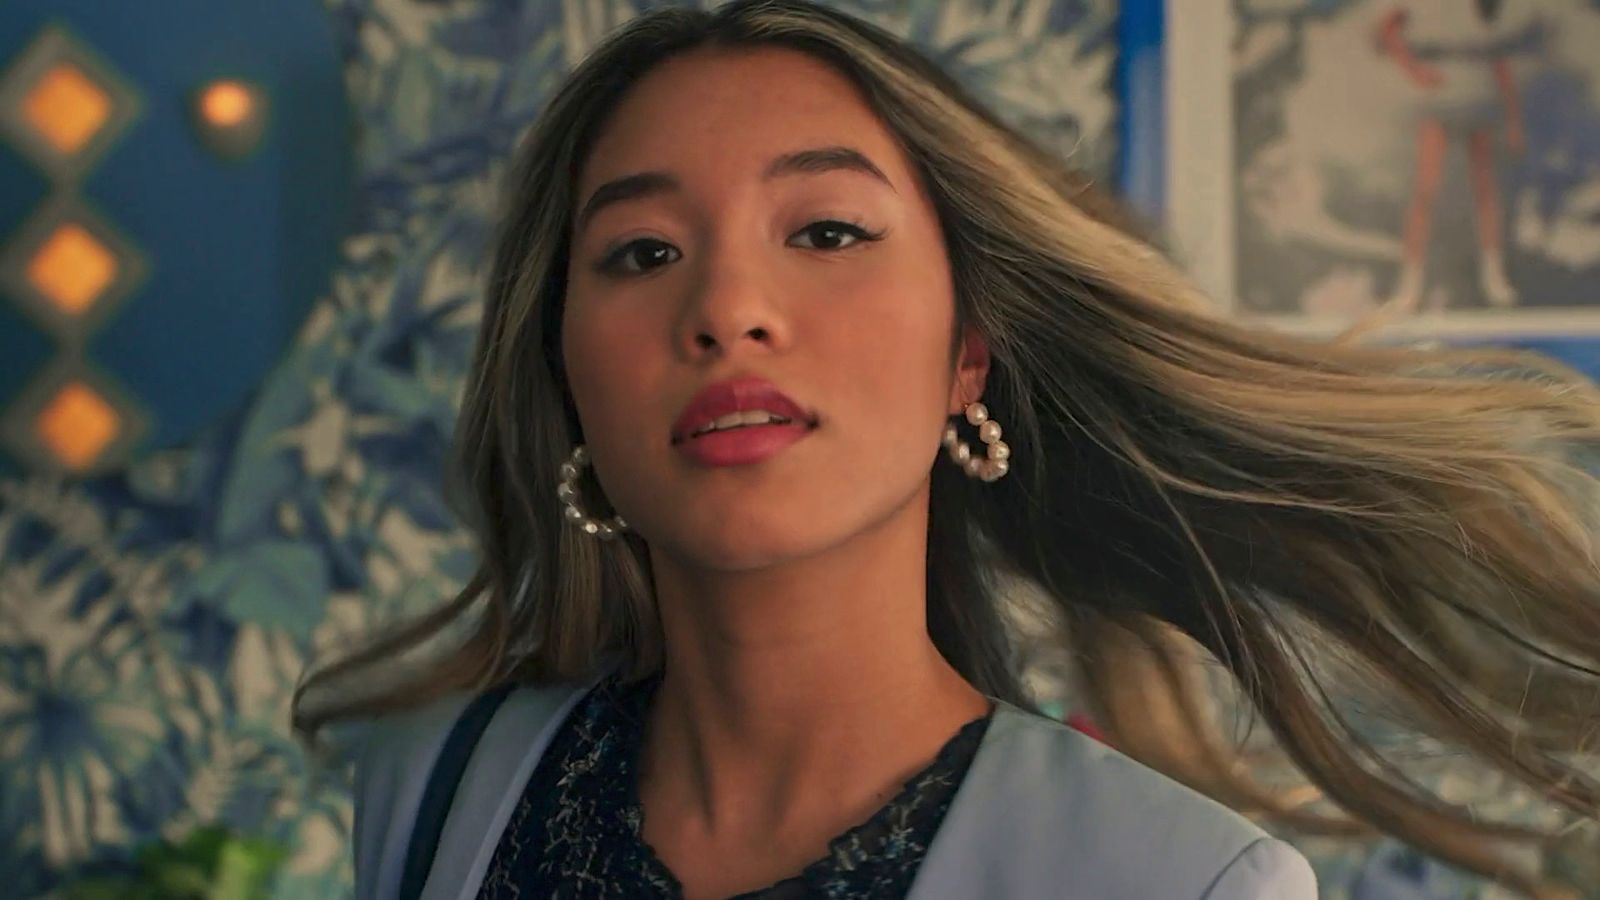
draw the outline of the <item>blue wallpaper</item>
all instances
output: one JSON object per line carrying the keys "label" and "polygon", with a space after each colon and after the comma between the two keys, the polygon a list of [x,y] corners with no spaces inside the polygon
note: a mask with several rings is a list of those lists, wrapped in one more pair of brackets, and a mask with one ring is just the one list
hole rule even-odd
{"label": "blue wallpaper", "polygon": [[[90,0],[15,0],[0,21],[0,60],[12,60],[50,26],[60,26],[138,95],[138,114],[79,179],[53,182],[43,167],[27,165],[7,146],[0,161],[0,241],[60,198],[73,197],[117,232],[143,260],[143,277],[84,333],[70,340],[149,416],[143,447],[166,448],[185,444],[225,411],[237,409],[292,343],[329,275],[350,220],[354,167],[350,146],[355,123],[344,87],[344,71],[334,31],[317,0],[284,0],[269,7],[243,0],[165,0],[157,13],[141,4],[106,4]],[[197,137],[189,102],[198,88],[216,78],[241,79],[261,86],[266,101],[268,126],[259,145],[243,159],[220,158],[208,151]],[[50,352],[34,323],[0,321],[0,381],[16,381],[37,367],[14,364],[7,353],[13,346],[30,357]],[[23,385],[0,383],[0,409]]]}

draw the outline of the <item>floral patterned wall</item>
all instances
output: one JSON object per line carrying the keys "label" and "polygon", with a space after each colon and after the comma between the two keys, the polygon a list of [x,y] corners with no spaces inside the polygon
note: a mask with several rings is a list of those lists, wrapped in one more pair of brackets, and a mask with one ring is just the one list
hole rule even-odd
{"label": "floral patterned wall", "polygon": [[[511,148],[561,77],[604,33],[653,4],[645,0],[327,0],[358,125],[356,220],[330,283],[289,352],[243,406],[185,447],[144,458],[125,472],[77,483],[30,476],[0,481],[0,862],[5,896],[37,896],[85,867],[114,866],[136,846],[212,823],[282,842],[292,850],[275,895],[286,898],[340,897],[348,893],[350,806],[342,774],[313,767],[287,733],[288,696],[313,654],[390,617],[440,601],[469,575],[472,551],[442,502],[439,477],[479,313],[478,278],[498,188]],[[860,0],[840,5],[911,37],[1041,140],[1108,175],[1113,149],[1113,0],[902,2]]]}
{"label": "floral patterned wall", "polygon": [[[149,456],[118,474],[77,483],[30,476],[0,482],[0,866],[7,896],[40,896],[73,872],[125,864],[133,847],[212,823],[282,842],[291,852],[274,894],[284,898],[340,897],[348,893],[350,806],[343,774],[313,767],[287,733],[288,695],[309,658],[386,619],[439,602],[468,576],[473,552],[441,501],[440,474],[479,311],[478,279],[500,180],[513,145],[563,74],[604,33],[653,4],[650,0],[324,0],[341,45],[349,94],[359,125],[357,218],[330,283],[289,352],[243,405],[186,447]],[[1113,92],[1116,0],[841,0],[836,4],[910,37],[1009,119],[1105,180],[1113,176],[1117,106]],[[1372,852],[1308,843],[1330,897],[1465,897],[1467,883],[1395,845]]]}

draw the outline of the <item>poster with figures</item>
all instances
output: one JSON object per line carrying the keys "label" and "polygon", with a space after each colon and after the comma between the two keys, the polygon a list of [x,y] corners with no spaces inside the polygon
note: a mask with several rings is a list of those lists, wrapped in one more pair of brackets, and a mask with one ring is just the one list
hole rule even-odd
{"label": "poster with figures", "polygon": [[1230,52],[1231,192],[1231,285],[1221,285],[1241,313],[1312,331],[1338,331],[1359,321],[1424,335],[1600,335],[1600,10],[1596,0],[1234,0]]}

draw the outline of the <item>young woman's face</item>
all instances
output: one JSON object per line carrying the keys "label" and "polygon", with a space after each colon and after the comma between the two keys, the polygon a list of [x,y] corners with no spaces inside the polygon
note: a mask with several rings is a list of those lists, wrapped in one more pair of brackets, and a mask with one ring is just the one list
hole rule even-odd
{"label": "young woman's face", "polygon": [[[954,312],[952,283],[936,213],[896,142],[842,75],[803,53],[777,50],[687,54],[659,66],[637,84],[606,123],[579,178],[562,338],[569,383],[597,475],[610,501],[658,555],[664,552],[687,565],[719,571],[750,569],[818,553],[899,515],[917,514],[946,419],[975,388],[970,378],[958,385],[950,357]],[[709,417],[737,409],[772,411],[793,421],[693,436]],[[763,382],[800,407],[800,415],[761,389]],[[971,338],[962,359],[981,356],[981,342]]]}

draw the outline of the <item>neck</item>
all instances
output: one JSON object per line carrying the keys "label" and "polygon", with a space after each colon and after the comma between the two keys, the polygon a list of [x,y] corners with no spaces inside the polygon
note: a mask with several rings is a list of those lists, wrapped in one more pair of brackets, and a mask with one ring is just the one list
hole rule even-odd
{"label": "neck", "polygon": [[989,702],[948,665],[927,636],[925,613],[926,498],[920,511],[914,507],[824,553],[761,570],[735,573],[692,573],[673,565],[654,565],[666,650],[665,672],[650,712],[641,760],[641,796],[649,816],[662,816],[706,835],[770,835],[846,808],[846,825],[888,799],[903,780],[925,765],[962,724],[985,714]]}

